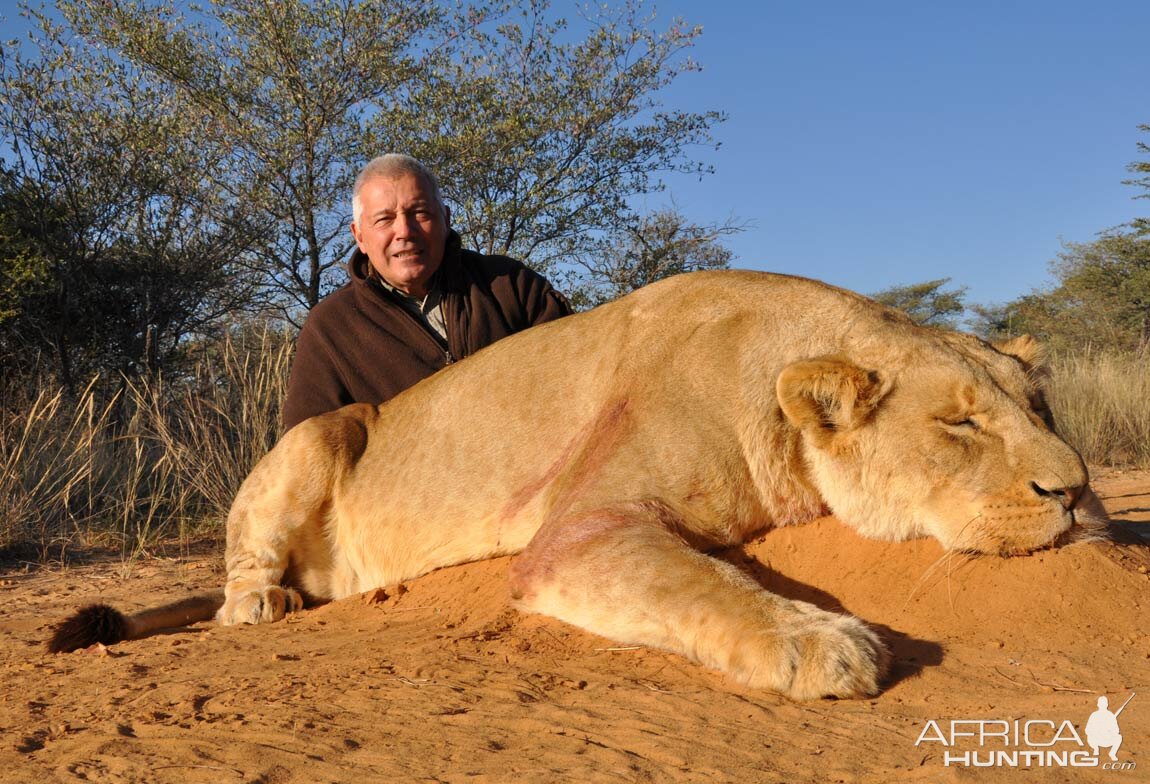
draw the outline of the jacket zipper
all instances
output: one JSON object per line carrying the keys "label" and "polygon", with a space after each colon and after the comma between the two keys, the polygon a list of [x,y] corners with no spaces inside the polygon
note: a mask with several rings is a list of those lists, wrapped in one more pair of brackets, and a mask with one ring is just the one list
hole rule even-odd
{"label": "jacket zipper", "polygon": [[[445,312],[444,323],[448,348],[443,348],[434,334],[432,328],[421,319],[412,314],[402,303],[395,301],[395,306],[409,319],[415,323],[422,333],[426,335],[428,339],[432,341],[435,347],[444,353],[445,361],[445,366],[453,364],[457,361],[450,349],[451,339],[451,332]],[[379,290],[384,294],[385,298],[395,299],[396,295],[388,291],[381,285],[377,284]],[[441,299],[441,309],[443,300]]]}
{"label": "jacket zipper", "polygon": [[449,299],[449,296],[445,291],[441,296],[439,307],[443,316],[444,327],[445,331],[445,338],[448,345],[445,351],[446,361],[446,365],[452,365],[456,360],[451,351],[450,347],[452,343],[451,339],[452,335],[451,319],[449,319],[446,305]]}

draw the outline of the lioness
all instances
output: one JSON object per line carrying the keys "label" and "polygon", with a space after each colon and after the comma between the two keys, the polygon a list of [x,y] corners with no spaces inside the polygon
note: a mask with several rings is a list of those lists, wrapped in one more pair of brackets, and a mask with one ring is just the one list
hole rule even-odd
{"label": "lioness", "polygon": [[995,554],[1022,553],[1070,538],[1088,477],[1082,459],[1052,431],[1034,365],[1037,346],[1028,338],[993,347],[969,335],[918,326],[904,315],[853,293],[803,278],[752,272],[712,272],[667,279],[602,307],[512,336],[412,388],[383,406],[353,405],[299,424],[257,465],[237,494],[227,525],[225,594],[125,617],[105,607],[89,607],[59,628],[50,646],[58,650],[140,636],[162,626],[215,617],[223,624],[272,622],[303,606],[302,596],[333,600],[418,576],[439,567],[519,552],[511,570],[511,595],[520,609],[546,614],[615,640],[674,651],[758,687],[801,699],[869,695],[878,691],[889,658],[879,637],[858,619],[771,594],[739,570],[702,552],[741,542],[769,527],[803,523],[830,511],[866,536],[892,540],[931,535],[948,548]]}

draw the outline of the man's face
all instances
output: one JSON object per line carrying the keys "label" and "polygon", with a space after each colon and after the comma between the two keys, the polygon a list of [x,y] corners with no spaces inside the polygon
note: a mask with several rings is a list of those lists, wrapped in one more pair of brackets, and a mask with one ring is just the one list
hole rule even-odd
{"label": "man's face", "polygon": [[410,296],[421,298],[426,296],[428,283],[442,262],[449,228],[449,211],[434,200],[429,185],[419,175],[401,175],[395,178],[376,176],[363,183],[359,195],[362,210],[358,222],[352,222],[351,229],[358,247],[369,259],[376,272],[391,285]]}

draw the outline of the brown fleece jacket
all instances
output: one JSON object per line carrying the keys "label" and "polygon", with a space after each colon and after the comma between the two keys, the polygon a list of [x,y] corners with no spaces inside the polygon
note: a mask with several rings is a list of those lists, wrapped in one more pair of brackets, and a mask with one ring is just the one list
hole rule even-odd
{"label": "brown fleece jacket", "polygon": [[516,260],[501,256],[488,256],[462,249],[458,235],[451,231],[438,279],[447,331],[447,352],[417,318],[403,308],[396,296],[368,274],[370,267],[367,257],[357,250],[348,263],[350,282],[321,301],[310,313],[298,339],[283,411],[284,430],[308,418],[355,402],[382,403],[447,365],[511,334],[571,313],[569,304],[545,279]]}

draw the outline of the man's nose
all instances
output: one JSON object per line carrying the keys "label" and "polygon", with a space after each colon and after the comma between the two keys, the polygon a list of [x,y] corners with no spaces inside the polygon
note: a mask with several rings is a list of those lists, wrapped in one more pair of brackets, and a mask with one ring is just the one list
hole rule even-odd
{"label": "man's nose", "polygon": [[415,213],[401,212],[396,217],[394,225],[395,233],[398,238],[404,238],[412,236],[418,233],[418,222],[414,214]]}

